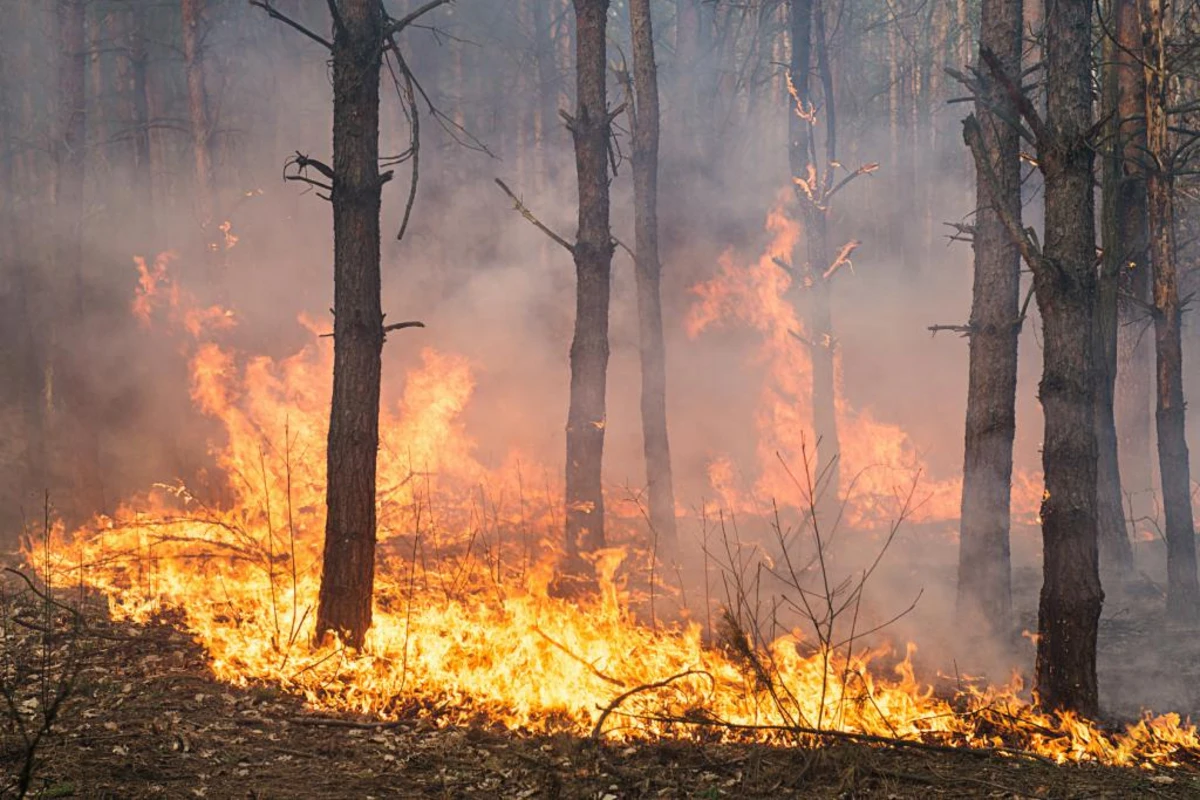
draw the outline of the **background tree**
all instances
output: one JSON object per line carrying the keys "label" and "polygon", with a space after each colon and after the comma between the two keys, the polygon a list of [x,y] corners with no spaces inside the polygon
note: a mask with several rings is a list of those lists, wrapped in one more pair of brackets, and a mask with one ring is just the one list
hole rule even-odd
{"label": "background tree", "polygon": [[[837,180],[837,118],[833,76],[829,55],[823,4],[814,0],[790,0],[788,8],[791,43],[789,78],[790,104],[788,158],[794,193],[803,223],[804,253],[797,253],[792,265],[779,264],[792,275],[791,290],[804,309],[805,331],[799,338],[809,351],[812,365],[812,416],[818,458],[816,468],[827,518],[832,519],[841,496],[838,463],[840,449],[837,414],[836,359],[837,343],[832,324],[832,278],[846,264],[859,242],[850,240],[835,253],[829,243],[829,218],[832,198],[856,177],[876,171],[877,164],[867,164]],[[818,112],[824,120],[824,153],[819,158],[816,131]],[[819,107],[813,102],[813,58],[822,101]]]}
{"label": "background tree", "polygon": [[1131,518],[1140,519],[1153,513],[1153,457],[1154,424],[1152,410],[1154,361],[1152,337],[1145,334],[1152,322],[1146,310],[1151,304],[1144,158],[1145,146],[1145,85],[1141,62],[1142,30],[1136,0],[1112,0],[1106,23],[1105,79],[1106,115],[1112,115],[1105,160],[1103,248],[1109,270],[1118,267],[1121,280],[1118,296],[1117,367],[1114,401],[1121,475]]}
{"label": "background tree", "polygon": [[1098,457],[1098,528],[1100,563],[1108,582],[1125,581],[1129,576],[1134,561],[1126,526],[1115,413],[1115,390],[1118,356],[1119,307],[1125,266],[1115,224],[1119,210],[1116,202],[1119,189],[1123,121],[1120,115],[1120,61],[1115,58],[1117,44],[1109,37],[1104,40],[1103,117],[1106,121],[1107,140],[1101,165],[1102,208],[1101,240],[1103,245],[1098,280],[1096,323],[1096,417]]}
{"label": "background tree", "polygon": [[206,0],[181,0],[183,43],[188,101],[188,116],[194,164],[193,181],[196,214],[205,247],[209,250],[210,281],[219,281],[224,277],[219,275],[217,269],[220,259],[216,257],[221,248],[218,231],[217,204],[211,143],[211,125],[205,64]]}
{"label": "background tree", "polygon": [[642,381],[641,412],[651,524],[657,540],[670,550],[674,550],[676,543],[675,505],[667,421],[665,348],[663,330],[658,232],[658,193],[659,99],[651,7],[649,0],[630,0],[629,7],[634,71],[629,111],[632,124],[632,163],[635,205],[635,261],[639,326],[639,349]]}
{"label": "background tree", "polygon": [[580,555],[601,548],[605,542],[602,467],[606,419],[606,400],[611,263],[614,246],[611,236],[608,161],[610,127],[613,115],[607,108],[606,62],[606,34],[609,0],[574,0],[576,23],[576,114],[564,116],[574,141],[578,187],[578,234],[572,251],[576,270],[576,312],[570,356],[570,397],[566,436],[566,551],[568,568],[576,572],[584,570]]}
{"label": "background tree", "polygon": [[[1020,254],[1017,242],[1009,235],[997,206],[1020,225],[1021,213],[1020,143],[1018,130],[1008,122],[1017,112],[1002,82],[986,70],[978,70],[975,108],[984,156],[996,185],[977,177],[973,231],[974,283],[970,320],[968,326],[970,347],[957,593],[959,621],[964,630],[1009,636],[1012,623],[1010,521],[1013,451],[1016,421],[1017,358],[1020,327]],[[991,51],[1006,74],[1019,75],[1022,55],[1022,0],[983,0],[979,45]]]}
{"label": "background tree", "polygon": [[1198,583],[1189,458],[1185,432],[1185,408],[1181,330],[1182,309],[1179,298],[1176,259],[1174,193],[1175,154],[1172,149],[1168,111],[1170,91],[1165,11],[1163,0],[1142,0],[1140,8],[1143,27],[1145,100],[1149,250],[1152,268],[1157,386],[1156,413],[1159,461],[1167,544],[1167,615],[1173,620],[1193,620],[1200,616],[1200,587]]}

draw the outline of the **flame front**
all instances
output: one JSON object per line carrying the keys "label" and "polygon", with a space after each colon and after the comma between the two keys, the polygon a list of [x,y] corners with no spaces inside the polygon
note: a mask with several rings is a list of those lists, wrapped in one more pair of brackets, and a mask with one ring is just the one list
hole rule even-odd
{"label": "flame front", "polygon": [[[181,486],[162,486],[73,534],[55,529],[49,547],[27,555],[50,583],[83,582],[103,592],[117,617],[143,621],[165,608],[179,610],[187,628],[207,650],[216,676],[237,685],[267,681],[301,694],[316,708],[380,715],[420,713],[447,724],[482,715],[512,728],[587,733],[602,722],[604,736],[627,740],[688,733],[700,725],[725,737],[780,741],[813,740],[806,728],[962,745],[1019,747],[1062,761],[1094,760],[1110,764],[1168,764],[1200,749],[1195,729],[1171,715],[1146,719],[1113,736],[1073,717],[1040,714],[1022,699],[1019,682],[942,697],[916,679],[909,655],[899,660],[884,650],[830,651],[791,633],[764,644],[735,631],[722,648],[705,644],[697,623],[665,628],[638,620],[625,550],[616,548],[597,554],[601,592],[583,602],[555,598],[549,591],[558,535],[558,493],[526,491],[514,453],[505,466],[491,470],[478,461],[460,416],[474,389],[470,362],[459,356],[426,349],[397,407],[382,409],[378,488],[380,546],[373,627],[362,652],[311,644],[319,579],[324,503],[324,452],[331,367],[329,349],[318,337],[290,359],[247,358],[217,344],[210,335],[233,322],[223,308],[194,315],[161,260],[141,272],[135,311],[146,324],[164,320],[189,332],[180,345],[190,357],[193,401],[224,426],[225,440],[212,451],[230,500],[219,508],[205,503]],[[723,260],[721,277],[704,288],[691,324],[696,331],[733,316],[763,333],[765,358],[779,386],[769,388],[761,425],[779,431],[766,447],[794,447],[805,425],[803,352],[787,340],[797,323],[783,297],[787,277],[766,264],[744,271]],[[914,451],[901,432],[842,406],[849,474],[882,459],[900,469],[917,468]],[[710,471],[716,485],[733,496],[733,465],[717,460]],[[777,248],[789,247],[795,226],[773,215]],[[764,474],[758,489],[770,492],[780,476]]]}

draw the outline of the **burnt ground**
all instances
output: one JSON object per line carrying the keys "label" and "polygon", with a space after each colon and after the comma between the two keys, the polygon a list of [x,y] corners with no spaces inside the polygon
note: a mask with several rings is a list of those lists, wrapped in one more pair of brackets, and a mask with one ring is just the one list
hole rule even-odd
{"label": "burnt ground", "polygon": [[[895,749],[841,743],[810,749],[686,742],[635,745],[600,744],[570,736],[524,735],[481,724],[446,727],[416,717],[382,725],[365,720],[315,717],[299,699],[267,686],[236,688],[213,680],[200,647],[166,620],[146,626],[112,622],[92,601],[82,621],[65,608],[50,608],[10,573],[0,579],[3,590],[3,689],[33,731],[62,681],[63,664],[77,664],[72,689],[40,747],[30,796],[102,798],[365,798],[371,797],[522,798],[747,797],[855,798],[1010,797],[1063,798],[1200,797],[1200,771],[1187,769],[1149,771],[1088,766],[1056,767],[1041,761],[991,754]],[[11,706],[0,713],[0,796],[15,796],[11,781],[23,763],[24,748]]]}

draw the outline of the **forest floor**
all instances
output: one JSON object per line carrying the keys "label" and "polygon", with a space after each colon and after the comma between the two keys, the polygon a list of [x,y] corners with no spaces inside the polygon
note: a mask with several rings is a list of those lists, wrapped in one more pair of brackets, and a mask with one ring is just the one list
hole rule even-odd
{"label": "forest floor", "polygon": [[685,742],[626,745],[597,743],[571,736],[524,735],[486,725],[441,727],[425,718],[384,723],[313,716],[301,700],[270,687],[236,688],[213,679],[200,646],[166,619],[146,626],[113,621],[91,601],[83,619],[65,607],[49,609],[18,577],[9,573],[0,576],[4,710],[0,715],[0,796],[19,772],[26,752],[13,709],[20,709],[26,733],[35,733],[59,686],[72,686],[38,749],[30,796],[105,798],[368,798],[372,797],[511,798],[776,798],[926,798],[930,797],[1051,798],[1200,797],[1200,773],[1187,770],[1148,771],[1087,766],[1056,767],[1045,762],[984,753],[923,751],[838,743],[811,749]]}

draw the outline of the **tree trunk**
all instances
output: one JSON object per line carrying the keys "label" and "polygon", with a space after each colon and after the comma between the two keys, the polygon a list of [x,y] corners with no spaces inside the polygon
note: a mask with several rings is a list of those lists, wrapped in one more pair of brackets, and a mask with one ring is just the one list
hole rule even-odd
{"label": "tree trunk", "polygon": [[569,125],[574,141],[578,186],[578,231],[574,251],[577,282],[576,320],[570,354],[571,383],[566,439],[566,550],[568,571],[580,573],[586,570],[579,555],[601,548],[605,542],[602,484],[602,461],[606,420],[605,409],[611,265],[613,246],[610,231],[608,156],[609,117],[606,88],[606,24],[610,0],[574,0],[576,31],[577,110]]}
{"label": "tree trunk", "polygon": [[1096,383],[1094,318],[1096,303],[1095,234],[1093,186],[1093,146],[1087,136],[1092,123],[1091,92],[1091,0],[1046,0],[1047,108],[1048,140],[1038,153],[1045,184],[1045,244],[1041,266],[1035,273],[1035,290],[1044,328],[1044,367],[1039,392],[1044,411],[1043,464],[1046,490],[1042,506],[1044,583],[1040,595],[1035,691],[1042,706],[1094,716],[1099,708],[1096,668],[1097,627],[1103,598],[1098,572],[1097,527],[1097,448],[1095,428]]}
{"label": "tree trunk", "polygon": [[1147,178],[1149,230],[1155,316],[1155,340],[1157,371],[1157,403],[1156,412],[1159,460],[1167,545],[1167,616],[1174,621],[1194,621],[1200,614],[1200,586],[1198,582],[1193,513],[1191,503],[1189,457],[1185,434],[1185,402],[1182,376],[1181,307],[1178,294],[1174,224],[1174,193],[1167,109],[1169,94],[1163,0],[1142,0],[1147,146],[1150,163]]}
{"label": "tree trunk", "polygon": [[[830,281],[827,272],[832,263],[827,232],[827,206],[798,191],[797,196],[804,223],[805,265],[801,272],[807,279],[794,284],[795,291],[804,293],[807,307],[807,334],[812,365],[812,406],[817,455],[815,474],[822,477],[820,505],[833,512],[841,494],[837,460],[840,449],[836,412],[835,338],[833,334]],[[828,60],[824,52],[823,9],[811,0],[790,0],[789,21],[792,45],[790,68],[797,107],[790,116],[789,166],[794,177],[809,179],[823,185],[825,172],[835,160],[835,120]],[[812,117],[795,112],[811,108],[811,59],[814,39],[817,47],[818,68],[826,96],[823,108],[827,127],[826,148],[828,164],[820,169],[814,162],[815,145]]]}
{"label": "tree trunk", "polygon": [[667,420],[665,351],[660,290],[661,264],[659,258],[658,215],[658,162],[660,113],[650,0],[630,0],[629,10],[631,26],[635,105],[633,120],[632,164],[634,184],[636,273],[641,374],[641,410],[651,524],[656,543],[673,552],[677,542],[675,508]]}
{"label": "tree trunk", "polygon": [[1117,366],[1118,310],[1124,260],[1116,222],[1119,212],[1116,203],[1121,172],[1122,149],[1120,131],[1122,122],[1119,112],[1119,63],[1116,59],[1118,47],[1110,38],[1105,38],[1103,107],[1109,138],[1103,154],[1101,235],[1103,255],[1099,277],[1096,322],[1096,428],[1098,451],[1098,527],[1100,563],[1107,582],[1119,582],[1129,576],[1133,562],[1132,550],[1126,528],[1115,416],[1115,383]]}
{"label": "tree trunk", "polygon": [[[1003,86],[986,70],[981,70],[981,94],[975,105],[987,158],[998,183],[994,189],[977,177],[974,246],[974,284],[970,323],[968,388],[959,555],[957,609],[961,630],[1008,638],[1012,623],[1010,541],[1010,513],[1019,333],[1020,254],[995,207],[1001,203],[1017,221],[1022,213],[1018,131],[991,109],[1003,109],[1008,116],[1016,114]],[[980,45],[993,50],[1008,75],[1019,75],[1022,49],[1022,0],[983,0]]]}
{"label": "tree trunk", "polygon": [[341,24],[334,24],[333,49],[333,190],[335,295],[334,300],[334,378],[327,455],[327,516],[316,634],[337,633],[348,646],[361,647],[371,622],[376,532],[376,472],[383,331],[380,265],[380,216],[382,179],[378,171],[379,141],[379,81],[382,58],[382,11],[377,0],[343,0],[337,3]]}
{"label": "tree trunk", "polygon": [[203,45],[206,5],[206,0],[181,0],[189,121],[193,159],[193,195],[197,217],[201,227],[204,245],[209,254],[210,281],[219,281],[218,266],[221,260],[215,256],[221,245],[218,239],[218,226],[212,157],[210,121],[209,117]]}
{"label": "tree trunk", "polygon": [[1152,412],[1154,360],[1152,338],[1143,334],[1151,321],[1145,309],[1151,303],[1146,181],[1143,165],[1145,149],[1145,83],[1141,65],[1142,31],[1136,0],[1112,0],[1117,42],[1107,63],[1111,64],[1106,89],[1117,93],[1113,106],[1120,127],[1115,136],[1111,168],[1112,220],[1106,212],[1106,224],[1111,225],[1113,241],[1104,240],[1106,255],[1111,249],[1120,266],[1122,296],[1118,300],[1117,380],[1115,398],[1115,411],[1122,481],[1130,502],[1129,518],[1136,519],[1155,514],[1152,447],[1154,422]]}

